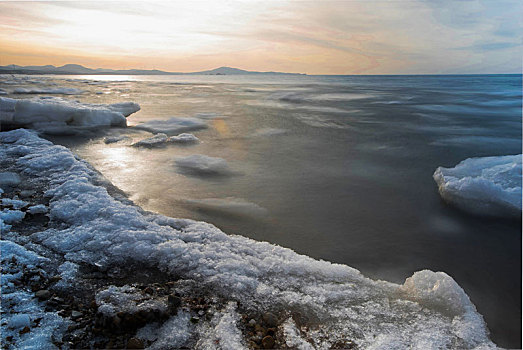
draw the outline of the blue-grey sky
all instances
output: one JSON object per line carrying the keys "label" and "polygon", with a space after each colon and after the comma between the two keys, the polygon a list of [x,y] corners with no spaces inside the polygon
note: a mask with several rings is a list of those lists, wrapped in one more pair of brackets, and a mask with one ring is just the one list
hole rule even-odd
{"label": "blue-grey sky", "polygon": [[251,70],[267,70],[300,72],[312,74],[384,74],[521,73],[523,1],[472,1],[405,0],[375,1],[369,0],[319,1],[215,1],[130,2],[119,1],[25,2],[0,2],[0,64],[34,65],[76,63],[91,67],[161,69],[171,71],[196,71],[225,65]]}

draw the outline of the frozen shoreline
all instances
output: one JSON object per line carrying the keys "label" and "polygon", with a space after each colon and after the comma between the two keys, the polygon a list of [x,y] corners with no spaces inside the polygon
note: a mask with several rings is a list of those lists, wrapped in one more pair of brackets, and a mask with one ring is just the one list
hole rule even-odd
{"label": "frozen shoreline", "polygon": [[[188,345],[205,348],[215,340],[227,338],[248,347],[244,332],[246,325],[236,316],[239,309],[255,312],[270,312],[277,315],[282,345],[307,344],[316,348],[328,347],[347,339],[363,348],[383,348],[411,346],[415,348],[439,347],[476,348],[494,348],[483,319],[462,289],[445,273],[424,270],[416,273],[402,285],[368,279],[351,267],[315,260],[278,246],[224,233],[210,224],[147,213],[122,198],[116,199],[106,191],[107,181],[88,164],[77,158],[66,148],[54,145],[25,130],[0,133],[0,152],[4,157],[14,159],[15,167],[32,181],[47,186],[45,196],[49,201],[50,228],[25,236],[12,232],[2,237],[20,242],[27,247],[41,246],[63,257],[70,266],[90,265],[106,271],[131,264],[157,270],[168,276],[195,282],[199,288],[227,301],[227,308],[217,310],[212,319],[193,325],[180,315],[171,322],[182,322],[187,331],[179,337]],[[74,283],[74,273],[70,273],[70,281]]]}

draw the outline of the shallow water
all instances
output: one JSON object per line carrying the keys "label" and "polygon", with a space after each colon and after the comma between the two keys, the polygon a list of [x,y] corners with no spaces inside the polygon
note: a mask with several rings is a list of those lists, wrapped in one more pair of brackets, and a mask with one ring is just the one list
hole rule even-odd
{"label": "shallow water", "polygon": [[[145,209],[176,217],[185,217],[211,222],[225,231],[275,243],[313,257],[346,264],[357,268],[370,277],[400,282],[417,270],[428,269],[447,272],[463,287],[486,320],[495,342],[504,347],[521,347],[521,225],[519,220],[483,218],[466,214],[444,204],[431,175],[438,166],[453,166],[465,158],[521,153],[521,76],[378,76],[360,77],[259,76],[149,76],[119,77],[88,76],[54,77],[32,77],[14,84],[0,84],[7,91],[20,87],[51,85],[84,89],[86,94],[67,97],[85,102],[108,103],[131,101],[139,103],[143,110],[128,117],[128,125],[175,116],[199,116],[207,122],[208,129],[192,131],[202,142],[195,145],[172,145],[158,149],[131,148],[128,143],[105,144],[101,136],[91,135],[87,138],[51,138],[71,147]],[[228,172],[216,174],[188,172],[176,165],[174,160],[194,154],[223,158],[228,164]],[[110,129],[109,135],[127,134],[134,142],[149,136],[147,132],[128,129]]]}

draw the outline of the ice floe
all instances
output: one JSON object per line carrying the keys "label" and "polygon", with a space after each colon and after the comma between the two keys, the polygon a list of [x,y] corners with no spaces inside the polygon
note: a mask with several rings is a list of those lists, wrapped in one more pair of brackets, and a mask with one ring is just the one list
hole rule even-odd
{"label": "ice floe", "polygon": [[132,146],[137,147],[146,147],[150,148],[157,147],[163,147],[169,144],[189,144],[198,142],[200,140],[192,134],[187,133],[183,133],[179,135],[175,136],[168,137],[165,133],[159,133],[151,137],[144,139],[132,144]]}
{"label": "ice floe", "polygon": [[206,122],[198,118],[193,118],[189,117],[185,118],[174,117],[164,120],[153,120],[142,123],[134,126],[134,128],[148,131],[154,133],[164,133],[168,135],[175,135],[184,132],[198,130],[207,128]]}
{"label": "ice floe", "polygon": [[123,135],[118,135],[120,136],[109,136],[104,138],[104,143],[106,144],[110,144],[119,142],[124,141],[131,141],[131,138],[127,136]]}
{"label": "ice floe", "polygon": [[82,130],[93,128],[115,126],[126,126],[126,117],[140,109],[138,104],[131,102],[111,104],[106,105],[100,104],[89,104],[55,97],[34,99],[13,99],[0,97],[0,122],[18,127],[24,127],[38,130],[45,133],[58,134],[66,134],[79,132]]}
{"label": "ice floe", "polygon": [[175,164],[181,172],[194,175],[211,176],[229,175],[233,173],[232,172],[226,160],[221,158],[207,156],[205,155],[196,154],[185,157],[182,157],[175,160]]}
{"label": "ice floe", "polygon": [[[146,212],[135,206],[111,196],[102,185],[106,181],[89,164],[77,158],[66,148],[54,145],[23,129],[0,133],[0,151],[10,148],[17,151],[16,165],[37,181],[47,181],[49,188],[44,194],[49,200],[52,228],[31,234],[30,239],[63,255],[66,260],[78,264],[83,263],[107,269],[119,265],[134,265],[157,269],[180,279],[193,280],[201,290],[208,290],[230,301],[224,311],[215,314],[211,321],[191,326],[198,338],[196,348],[221,344],[221,348],[241,348],[246,346],[238,325],[239,315],[236,309],[239,303],[244,310],[269,311],[300,322],[300,329],[287,322],[284,331],[291,346],[330,348],[347,338],[361,349],[395,348],[425,349],[429,348],[494,349],[495,345],[489,340],[487,327],[468,297],[451,277],[441,272],[422,271],[415,274],[402,285],[368,279],[357,270],[348,266],[315,260],[282,247],[234,235],[227,235],[211,224],[167,217]],[[105,303],[109,313],[112,305],[138,306],[141,301],[133,300],[134,290],[115,286],[112,291],[96,296],[101,304]],[[178,318],[172,319],[173,342],[183,347],[190,331],[185,314],[180,313]]]}
{"label": "ice floe", "polygon": [[471,158],[464,160],[452,168],[438,167],[433,176],[438,185],[440,194],[446,201],[455,205],[462,209],[476,214],[498,216],[520,216],[522,208],[522,155]]}

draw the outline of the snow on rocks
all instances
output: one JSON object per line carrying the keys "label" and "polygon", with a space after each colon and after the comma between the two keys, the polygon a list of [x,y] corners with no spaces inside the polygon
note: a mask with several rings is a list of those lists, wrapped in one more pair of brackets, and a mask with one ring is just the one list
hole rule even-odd
{"label": "snow on rocks", "polygon": [[140,109],[139,105],[133,102],[119,103],[106,105],[98,104],[90,104],[54,97],[34,99],[13,99],[0,97],[0,122],[17,127],[22,127],[34,129],[49,134],[73,134],[85,129],[114,126],[126,126],[126,117]]}
{"label": "snow on rocks", "polygon": [[2,296],[2,322],[0,327],[2,336],[2,348],[25,349],[56,349],[53,341],[60,340],[67,324],[65,320],[54,312],[47,312],[39,302],[34,293],[23,289],[21,281],[24,272],[49,263],[49,260],[13,242],[1,240],[0,245],[2,251],[1,258],[2,274],[1,278]]}
{"label": "snow on rocks", "polygon": [[28,207],[27,212],[29,212],[31,214],[45,214],[48,212],[48,208],[44,205],[42,204],[38,204],[40,205],[36,205]]}
{"label": "snow on rocks", "polygon": [[439,188],[440,193],[443,199],[466,211],[481,215],[504,216],[521,216],[522,204],[522,155],[471,158],[464,160],[453,168],[438,167],[433,176]]}
{"label": "snow on rocks", "polygon": [[20,184],[21,180],[18,174],[11,172],[0,172],[0,186],[15,186],[19,184]]}
{"label": "snow on rocks", "polygon": [[206,122],[198,118],[193,118],[189,117],[185,118],[174,117],[164,120],[153,120],[145,122],[141,124],[135,125],[133,128],[148,131],[154,133],[163,133],[169,135],[175,135],[184,132],[204,129],[207,128]]}
{"label": "snow on rocks", "polygon": [[200,328],[200,341],[196,344],[196,348],[211,349],[219,345],[219,349],[247,349],[242,336],[241,332],[238,328],[239,316],[236,311],[236,303],[230,301],[224,311],[216,314],[211,323]]}
{"label": "snow on rocks", "polygon": [[148,348],[152,350],[174,349],[183,347],[191,335],[192,330],[190,320],[191,317],[189,313],[184,311],[179,311],[177,315],[172,317],[168,320],[160,327],[155,328],[150,324],[140,329],[137,333],[138,338],[155,342]]}
{"label": "snow on rocks", "polygon": [[120,312],[124,312],[132,314],[142,311],[148,312],[152,311],[165,312],[167,311],[167,303],[154,300],[144,300],[143,296],[137,289],[130,286],[117,287],[115,286],[111,286],[101,291],[96,294],[96,301],[98,305],[98,311],[106,316],[113,316]]}
{"label": "snow on rocks", "polygon": [[[424,271],[413,276],[402,285],[368,279],[352,267],[316,260],[296,253],[289,249],[235,235],[227,235],[211,224],[182,219],[176,219],[145,212],[139,208],[114,198],[100,184],[106,181],[85,162],[74,157],[67,149],[52,144],[25,130],[0,133],[0,148],[18,148],[20,155],[16,160],[17,165],[37,180],[49,180],[50,187],[45,194],[49,199],[51,224],[49,229],[31,234],[32,240],[63,255],[70,262],[98,267],[103,271],[115,266],[137,266],[158,270],[181,279],[194,282],[201,291],[212,291],[212,295],[231,302],[220,315],[215,314],[211,322],[203,322],[196,327],[197,344],[211,344],[212,340],[233,348],[245,346],[238,322],[236,302],[245,310],[271,312],[283,320],[296,314],[307,315],[299,321],[302,341],[296,337],[297,333],[291,328],[286,329],[293,344],[306,342],[317,348],[330,348],[339,342],[340,338],[352,340],[358,348],[427,348],[492,349],[496,346],[489,340],[487,328],[482,318],[461,288],[447,274]],[[132,296],[133,290],[124,292]]]}
{"label": "snow on rocks", "polygon": [[205,155],[196,154],[185,157],[182,157],[175,160],[175,164],[181,172],[192,175],[205,176],[219,176],[230,175],[232,172],[226,160],[221,158],[207,156]]}

